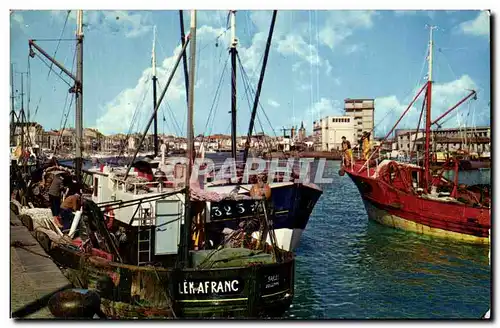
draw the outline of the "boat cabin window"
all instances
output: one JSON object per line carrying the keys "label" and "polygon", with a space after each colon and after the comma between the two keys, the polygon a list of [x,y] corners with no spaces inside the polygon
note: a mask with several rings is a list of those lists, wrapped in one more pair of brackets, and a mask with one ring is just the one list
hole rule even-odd
{"label": "boat cabin window", "polygon": [[414,188],[417,188],[419,185],[419,175],[418,171],[412,171],[412,184]]}
{"label": "boat cabin window", "polygon": [[98,196],[98,178],[96,177],[94,177],[93,192],[93,196],[96,197]]}

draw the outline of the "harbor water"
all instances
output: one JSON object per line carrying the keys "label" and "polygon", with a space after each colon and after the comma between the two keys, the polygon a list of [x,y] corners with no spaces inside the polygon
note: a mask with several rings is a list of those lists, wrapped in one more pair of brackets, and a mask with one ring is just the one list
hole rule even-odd
{"label": "harbor water", "polygon": [[[339,161],[327,161],[323,176],[334,179],[332,183],[322,185],[324,193],[317,204],[302,237],[297,253],[294,302],[284,318],[307,319],[394,319],[480,318],[491,306],[491,273],[488,261],[488,247],[472,245],[428,237],[394,229],[369,221],[357,188],[348,176],[338,177]],[[489,183],[490,170],[462,173],[468,183]],[[216,160],[223,160],[220,155],[210,154]]]}
{"label": "harbor water", "polygon": [[[287,317],[306,319],[334,318],[357,319],[395,319],[418,318],[423,319],[446,318],[480,318],[490,307],[491,277],[487,247],[471,245],[427,237],[386,227],[368,220],[361,198],[355,185],[347,175],[341,177],[337,174],[341,162],[327,162],[324,177],[332,177],[333,183],[322,185],[324,193],[314,210],[297,251],[295,296],[292,308],[287,312]],[[474,175],[480,173],[481,183],[489,182],[489,171],[462,172],[470,182],[477,179]]]}

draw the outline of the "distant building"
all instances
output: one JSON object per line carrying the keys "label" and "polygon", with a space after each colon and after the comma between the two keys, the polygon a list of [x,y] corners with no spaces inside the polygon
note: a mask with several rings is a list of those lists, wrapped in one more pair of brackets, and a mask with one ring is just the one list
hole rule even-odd
{"label": "distant building", "polygon": [[52,131],[44,131],[43,134],[42,139],[41,148],[49,149],[53,151],[55,150],[59,140],[59,135],[58,131],[54,130],[50,130]]}
{"label": "distant building", "polygon": [[301,123],[301,126],[298,132],[298,138],[300,142],[301,140],[301,142],[305,140],[306,136],[306,129],[304,127],[303,120]]}
{"label": "distant building", "polygon": [[355,121],[353,117],[345,116],[328,116],[313,123],[314,147],[315,151],[322,151],[341,150],[342,136],[345,136],[351,143],[354,147],[356,136]]}
{"label": "distant building", "polygon": [[35,122],[26,122],[22,123],[14,123],[14,132],[13,145],[21,145],[21,135],[23,135],[24,140],[23,140],[26,146],[38,146],[42,143],[43,135],[43,127],[39,124]]}
{"label": "distant building", "polygon": [[[491,134],[490,127],[461,128],[442,128],[437,130],[433,130],[431,136],[431,142],[434,146],[434,150],[439,151],[448,151],[465,150],[479,153],[486,152],[490,152],[491,144]],[[420,129],[417,134],[417,129],[395,129],[395,150],[409,152],[412,150],[422,152],[425,146],[425,131]]]}
{"label": "distant building", "polygon": [[374,125],[374,114],[375,108],[374,99],[348,99],[350,98],[344,100],[344,107],[346,115],[354,118],[354,125],[356,132],[356,139],[360,139],[362,135],[363,131],[367,131],[372,132]]}

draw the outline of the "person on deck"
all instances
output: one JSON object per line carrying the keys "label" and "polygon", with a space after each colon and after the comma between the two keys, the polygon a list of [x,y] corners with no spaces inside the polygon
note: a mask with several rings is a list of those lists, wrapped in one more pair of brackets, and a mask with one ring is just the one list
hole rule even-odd
{"label": "person on deck", "polygon": [[60,214],[62,221],[62,230],[70,230],[72,222],[74,218],[75,212],[81,209],[82,204],[81,203],[81,196],[77,193],[70,196],[66,197],[61,206]]}
{"label": "person on deck", "polygon": [[368,160],[370,157],[371,144],[370,141],[370,133],[366,131],[364,133],[363,131],[362,142],[362,146],[363,158],[364,160]]}
{"label": "person on deck", "polygon": [[54,176],[48,191],[49,198],[51,209],[55,224],[59,227],[63,226],[62,225],[59,219],[61,204],[61,195],[63,188],[63,181],[59,174],[54,175]]}
{"label": "person on deck", "polygon": [[250,191],[250,196],[258,198],[261,198],[270,199],[271,195],[271,189],[269,185],[270,184],[265,183],[264,180],[264,176],[262,175],[258,175],[257,179],[259,179],[257,183],[253,185]]}
{"label": "person on deck", "polygon": [[352,151],[350,142],[347,140],[345,136],[342,136],[342,148],[344,156],[344,164],[345,166],[349,166],[351,165],[352,157]]}

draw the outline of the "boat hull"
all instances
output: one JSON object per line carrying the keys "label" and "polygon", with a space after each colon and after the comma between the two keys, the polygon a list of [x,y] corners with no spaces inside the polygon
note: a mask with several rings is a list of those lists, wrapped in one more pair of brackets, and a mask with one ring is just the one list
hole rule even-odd
{"label": "boat hull", "polygon": [[416,222],[405,218],[390,211],[380,207],[374,202],[364,199],[363,202],[369,219],[380,224],[397,229],[403,230],[415,233],[436,237],[452,239],[470,243],[481,244],[489,244],[489,238],[476,236],[447,230],[433,227],[425,224]]}
{"label": "boat hull", "polygon": [[[271,185],[271,202],[274,209],[274,213],[273,226],[275,230],[277,246],[286,251],[294,251],[299,245],[301,236],[307,225],[313,209],[322,194],[322,190],[305,184],[289,183],[277,183]],[[225,227],[234,230],[238,228],[239,221],[224,221],[219,223],[221,232]],[[228,193],[234,186],[226,186],[227,190],[221,190]],[[256,232],[253,237],[258,238],[258,234]],[[250,185],[246,188],[241,188],[249,190],[251,186]],[[214,187],[213,190],[219,189],[221,187]],[[266,241],[270,242],[269,237]]]}
{"label": "boat hull", "polygon": [[491,226],[489,209],[485,208],[469,206],[464,204],[451,201],[447,202],[438,198],[434,199],[425,198],[412,193],[405,192],[397,188],[399,181],[395,179],[393,185],[383,181],[380,176],[374,178],[375,173],[374,169],[368,177],[365,169],[360,173],[358,169],[349,170],[345,170],[356,185],[362,197],[369,219],[390,227],[436,237],[442,237],[475,244],[486,244],[490,243],[489,230]]}
{"label": "boat hull", "polygon": [[147,266],[133,266],[112,262],[59,246],[50,252],[54,260],[64,268],[70,281],[80,288],[96,290],[101,298],[101,311],[109,318],[119,319],[142,318],[222,318],[226,317],[245,318],[280,317],[291,305],[294,293],[294,279],[295,261],[292,255],[282,263],[258,264],[244,267],[200,269],[175,269]]}

